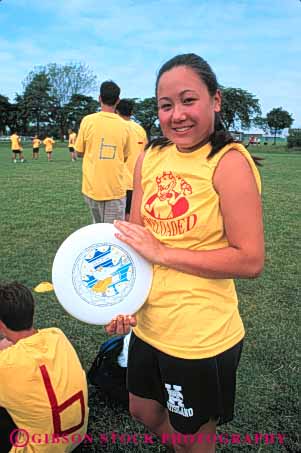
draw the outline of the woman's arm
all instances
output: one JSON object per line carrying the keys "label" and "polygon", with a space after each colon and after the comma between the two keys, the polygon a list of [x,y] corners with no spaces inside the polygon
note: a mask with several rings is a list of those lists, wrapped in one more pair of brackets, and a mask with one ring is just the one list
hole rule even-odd
{"label": "woman's arm", "polygon": [[[173,268],[180,271],[207,278],[250,278],[258,276],[263,269],[264,259],[264,246],[261,201],[253,173],[245,157],[235,150],[227,153],[221,160],[215,172],[213,183],[220,197],[220,205],[229,246],[219,249],[207,251],[195,251],[178,248],[170,248],[161,243],[147,230],[142,225],[139,205],[139,218],[136,211],[137,206],[133,208],[133,215],[132,220],[135,224],[117,221],[116,226],[120,231],[117,237],[131,246],[139,253],[153,263]],[[138,185],[137,201],[141,204],[142,190]],[[141,179],[141,168],[137,167],[137,178]]]}

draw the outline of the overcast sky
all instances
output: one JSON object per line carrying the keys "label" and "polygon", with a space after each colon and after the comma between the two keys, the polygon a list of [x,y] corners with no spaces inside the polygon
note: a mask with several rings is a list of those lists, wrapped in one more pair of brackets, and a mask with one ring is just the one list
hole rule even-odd
{"label": "overcast sky", "polygon": [[[115,80],[122,88],[121,96],[143,98],[153,96],[156,74],[163,62],[179,53],[193,52],[199,54],[208,61],[216,73],[220,83],[225,86],[246,89],[259,99],[264,114],[276,107],[282,107],[295,117],[294,127],[301,127],[301,0],[59,0],[1,0],[0,5],[0,93],[13,100],[16,93],[23,93],[22,81],[35,66],[54,62],[61,64],[76,61],[88,64],[100,81],[107,79]],[[96,97],[98,93],[89,93]]]}

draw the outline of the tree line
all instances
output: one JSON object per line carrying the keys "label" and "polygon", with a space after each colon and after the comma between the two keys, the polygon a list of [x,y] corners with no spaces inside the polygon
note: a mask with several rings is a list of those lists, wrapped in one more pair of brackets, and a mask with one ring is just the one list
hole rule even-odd
{"label": "tree line", "polygon": [[[55,63],[36,67],[29,73],[23,82],[23,93],[15,96],[14,102],[10,102],[6,96],[0,94],[0,134],[4,135],[12,130],[16,131],[21,135],[41,135],[50,134],[58,138],[63,139],[69,128],[77,130],[83,117],[88,114],[100,111],[99,102],[87,94],[97,90],[97,78],[88,66],[79,62],[60,65]],[[273,109],[263,118],[260,103],[256,96],[244,89],[221,86],[222,96],[222,117],[225,127],[229,130],[248,130],[251,126],[259,127],[266,132],[270,132],[274,137],[284,129],[290,127],[293,122],[292,116],[280,107]],[[143,126],[147,133],[148,137],[161,135],[161,131],[158,123],[157,106],[155,96],[143,99],[133,98],[134,104],[134,119]]]}

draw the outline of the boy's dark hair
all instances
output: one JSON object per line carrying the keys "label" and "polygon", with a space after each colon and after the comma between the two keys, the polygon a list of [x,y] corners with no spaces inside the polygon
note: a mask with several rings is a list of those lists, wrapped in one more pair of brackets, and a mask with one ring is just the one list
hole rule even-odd
{"label": "boy's dark hair", "polygon": [[120,89],[118,85],[114,82],[112,81],[106,81],[101,84],[100,89],[100,93],[101,101],[105,104],[111,106],[115,105],[119,98],[120,94]]}
{"label": "boy's dark hair", "polygon": [[117,112],[122,115],[130,117],[132,115],[134,107],[134,103],[132,100],[128,99],[121,99],[116,108]]}
{"label": "boy's dark hair", "polygon": [[0,319],[8,329],[15,331],[29,330],[33,325],[34,307],[35,303],[31,291],[23,285],[17,282],[13,282],[8,284],[0,284]]}
{"label": "boy's dark hair", "polygon": [[[219,87],[216,76],[209,64],[201,57],[192,53],[188,53],[175,56],[164,64],[160,69],[156,81],[156,97],[157,95],[158,85],[161,77],[164,73],[176,67],[183,66],[192,69],[206,86],[211,97],[214,96]],[[238,142],[226,129],[223,123],[221,112],[215,112],[214,132],[210,135],[209,140],[212,146],[212,150],[208,156],[209,160],[212,157],[226,145],[234,142]],[[160,137],[152,141],[147,145],[146,149],[151,146],[159,146],[162,148],[172,143],[165,137]],[[252,156],[257,165],[261,159]]]}

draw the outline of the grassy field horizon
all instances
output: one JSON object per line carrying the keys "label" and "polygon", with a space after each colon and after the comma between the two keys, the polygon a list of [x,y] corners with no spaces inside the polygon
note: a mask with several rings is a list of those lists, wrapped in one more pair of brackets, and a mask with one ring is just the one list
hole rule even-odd
{"label": "grassy field horizon", "polygon": [[[264,158],[261,172],[263,183],[263,198],[266,244],[266,261],[264,273],[256,280],[240,280],[236,282],[240,304],[240,311],[246,330],[245,343],[238,375],[236,409],[236,415],[232,422],[221,427],[218,432],[226,435],[239,434],[243,442],[218,444],[217,451],[258,452],[299,452],[298,423],[298,394],[299,390],[298,369],[298,303],[300,299],[300,283],[298,284],[298,255],[300,251],[299,233],[300,229],[301,153],[297,150],[288,150],[284,145],[250,146],[249,151]],[[52,162],[48,162],[43,146],[40,150],[40,157],[36,162],[31,159],[31,145],[27,144],[24,150],[26,163],[12,163],[9,143],[0,143],[1,222],[0,231],[1,256],[0,261],[1,281],[18,280],[32,289],[41,281],[51,281],[52,263],[57,250],[66,237],[79,228],[91,223],[90,214],[81,194],[81,161],[71,162],[67,142],[55,144]],[[132,420],[127,411],[116,404],[104,401],[95,388],[89,387],[90,422],[88,432],[96,439],[103,433],[138,433],[141,440],[136,444],[118,441],[102,446],[97,442],[84,446],[84,451],[95,452],[106,450],[112,452],[165,452],[165,448],[154,439],[154,444],[145,442],[144,435],[150,434],[144,427]],[[35,323],[37,328],[55,326],[62,329],[76,348],[84,368],[88,370],[101,344],[107,337],[102,327],[84,324],[72,318],[62,309],[53,292],[41,294],[34,293],[36,301]],[[275,435],[275,443],[266,444],[264,439],[255,444],[255,433],[269,433]],[[284,445],[277,438],[277,433],[285,435]],[[250,435],[251,443],[245,441],[246,435]]]}

